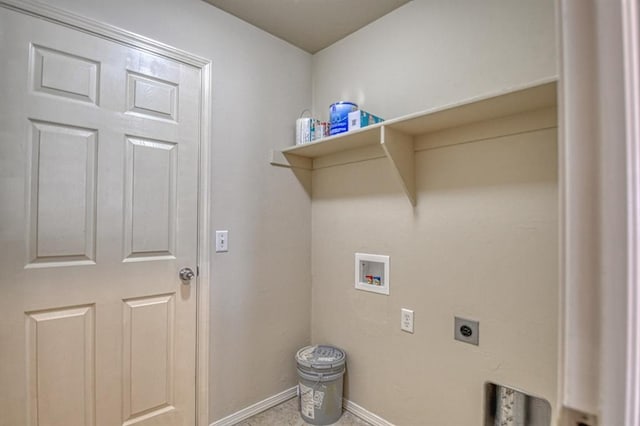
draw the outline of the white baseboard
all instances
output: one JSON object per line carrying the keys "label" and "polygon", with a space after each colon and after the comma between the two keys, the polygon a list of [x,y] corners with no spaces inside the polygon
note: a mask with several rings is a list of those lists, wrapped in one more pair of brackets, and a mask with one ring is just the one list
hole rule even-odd
{"label": "white baseboard", "polygon": [[343,399],[343,408],[361,419],[366,421],[373,426],[394,426],[393,424],[373,413],[369,411],[355,403],[346,399]]}
{"label": "white baseboard", "polygon": [[268,409],[273,407],[294,397],[297,395],[297,385],[284,391],[272,396],[219,420],[214,422],[209,426],[231,426],[236,424]]}
{"label": "white baseboard", "polygon": [[[257,403],[243,409],[224,418],[214,422],[209,426],[232,426],[253,416],[269,409],[292,398],[297,396],[297,385],[284,391],[263,400]],[[396,426],[391,423],[351,401],[343,398],[343,408],[358,417],[374,426]]]}

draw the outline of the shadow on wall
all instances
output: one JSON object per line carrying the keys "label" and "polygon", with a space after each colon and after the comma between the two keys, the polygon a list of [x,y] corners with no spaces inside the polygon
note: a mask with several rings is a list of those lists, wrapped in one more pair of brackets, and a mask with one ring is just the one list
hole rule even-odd
{"label": "shadow on wall", "polygon": [[[537,143],[541,131],[549,134],[547,140],[554,140],[557,129],[553,128],[528,133],[499,137],[492,139],[434,148],[416,152],[416,180],[417,192],[432,194],[436,192],[464,191],[521,185],[530,185],[557,182],[557,163],[548,159],[554,158],[557,147],[555,143]],[[399,181],[384,158],[334,166],[315,170],[312,178],[323,181],[322,187],[313,186],[313,200],[347,199],[351,200],[373,197],[383,199],[393,197],[404,198]]]}

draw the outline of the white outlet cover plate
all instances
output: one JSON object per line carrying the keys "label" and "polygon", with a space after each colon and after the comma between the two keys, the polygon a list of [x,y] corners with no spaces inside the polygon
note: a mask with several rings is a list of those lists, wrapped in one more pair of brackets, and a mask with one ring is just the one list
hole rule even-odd
{"label": "white outlet cover plate", "polygon": [[403,308],[401,310],[401,330],[405,331],[409,333],[414,333],[414,312],[415,311]]}

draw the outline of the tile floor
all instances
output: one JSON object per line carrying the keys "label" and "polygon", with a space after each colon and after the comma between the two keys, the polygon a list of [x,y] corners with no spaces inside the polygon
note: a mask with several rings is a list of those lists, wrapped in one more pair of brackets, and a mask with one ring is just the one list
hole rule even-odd
{"label": "tile floor", "polygon": [[[262,413],[256,415],[236,425],[237,426],[300,426],[309,425],[302,418],[298,410],[298,398],[296,397],[272,408]],[[341,426],[370,426],[370,424],[348,412],[344,411],[340,419],[332,425]]]}

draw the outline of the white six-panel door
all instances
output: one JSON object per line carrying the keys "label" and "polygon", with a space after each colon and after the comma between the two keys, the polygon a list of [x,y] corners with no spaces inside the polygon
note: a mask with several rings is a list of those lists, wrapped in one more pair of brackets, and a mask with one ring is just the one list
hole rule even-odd
{"label": "white six-panel door", "polygon": [[200,70],[183,64],[37,18],[0,8],[0,357],[0,426],[76,426],[151,425],[190,426],[195,424],[196,301],[195,281],[187,285],[177,277],[182,266],[196,269],[200,89]]}

